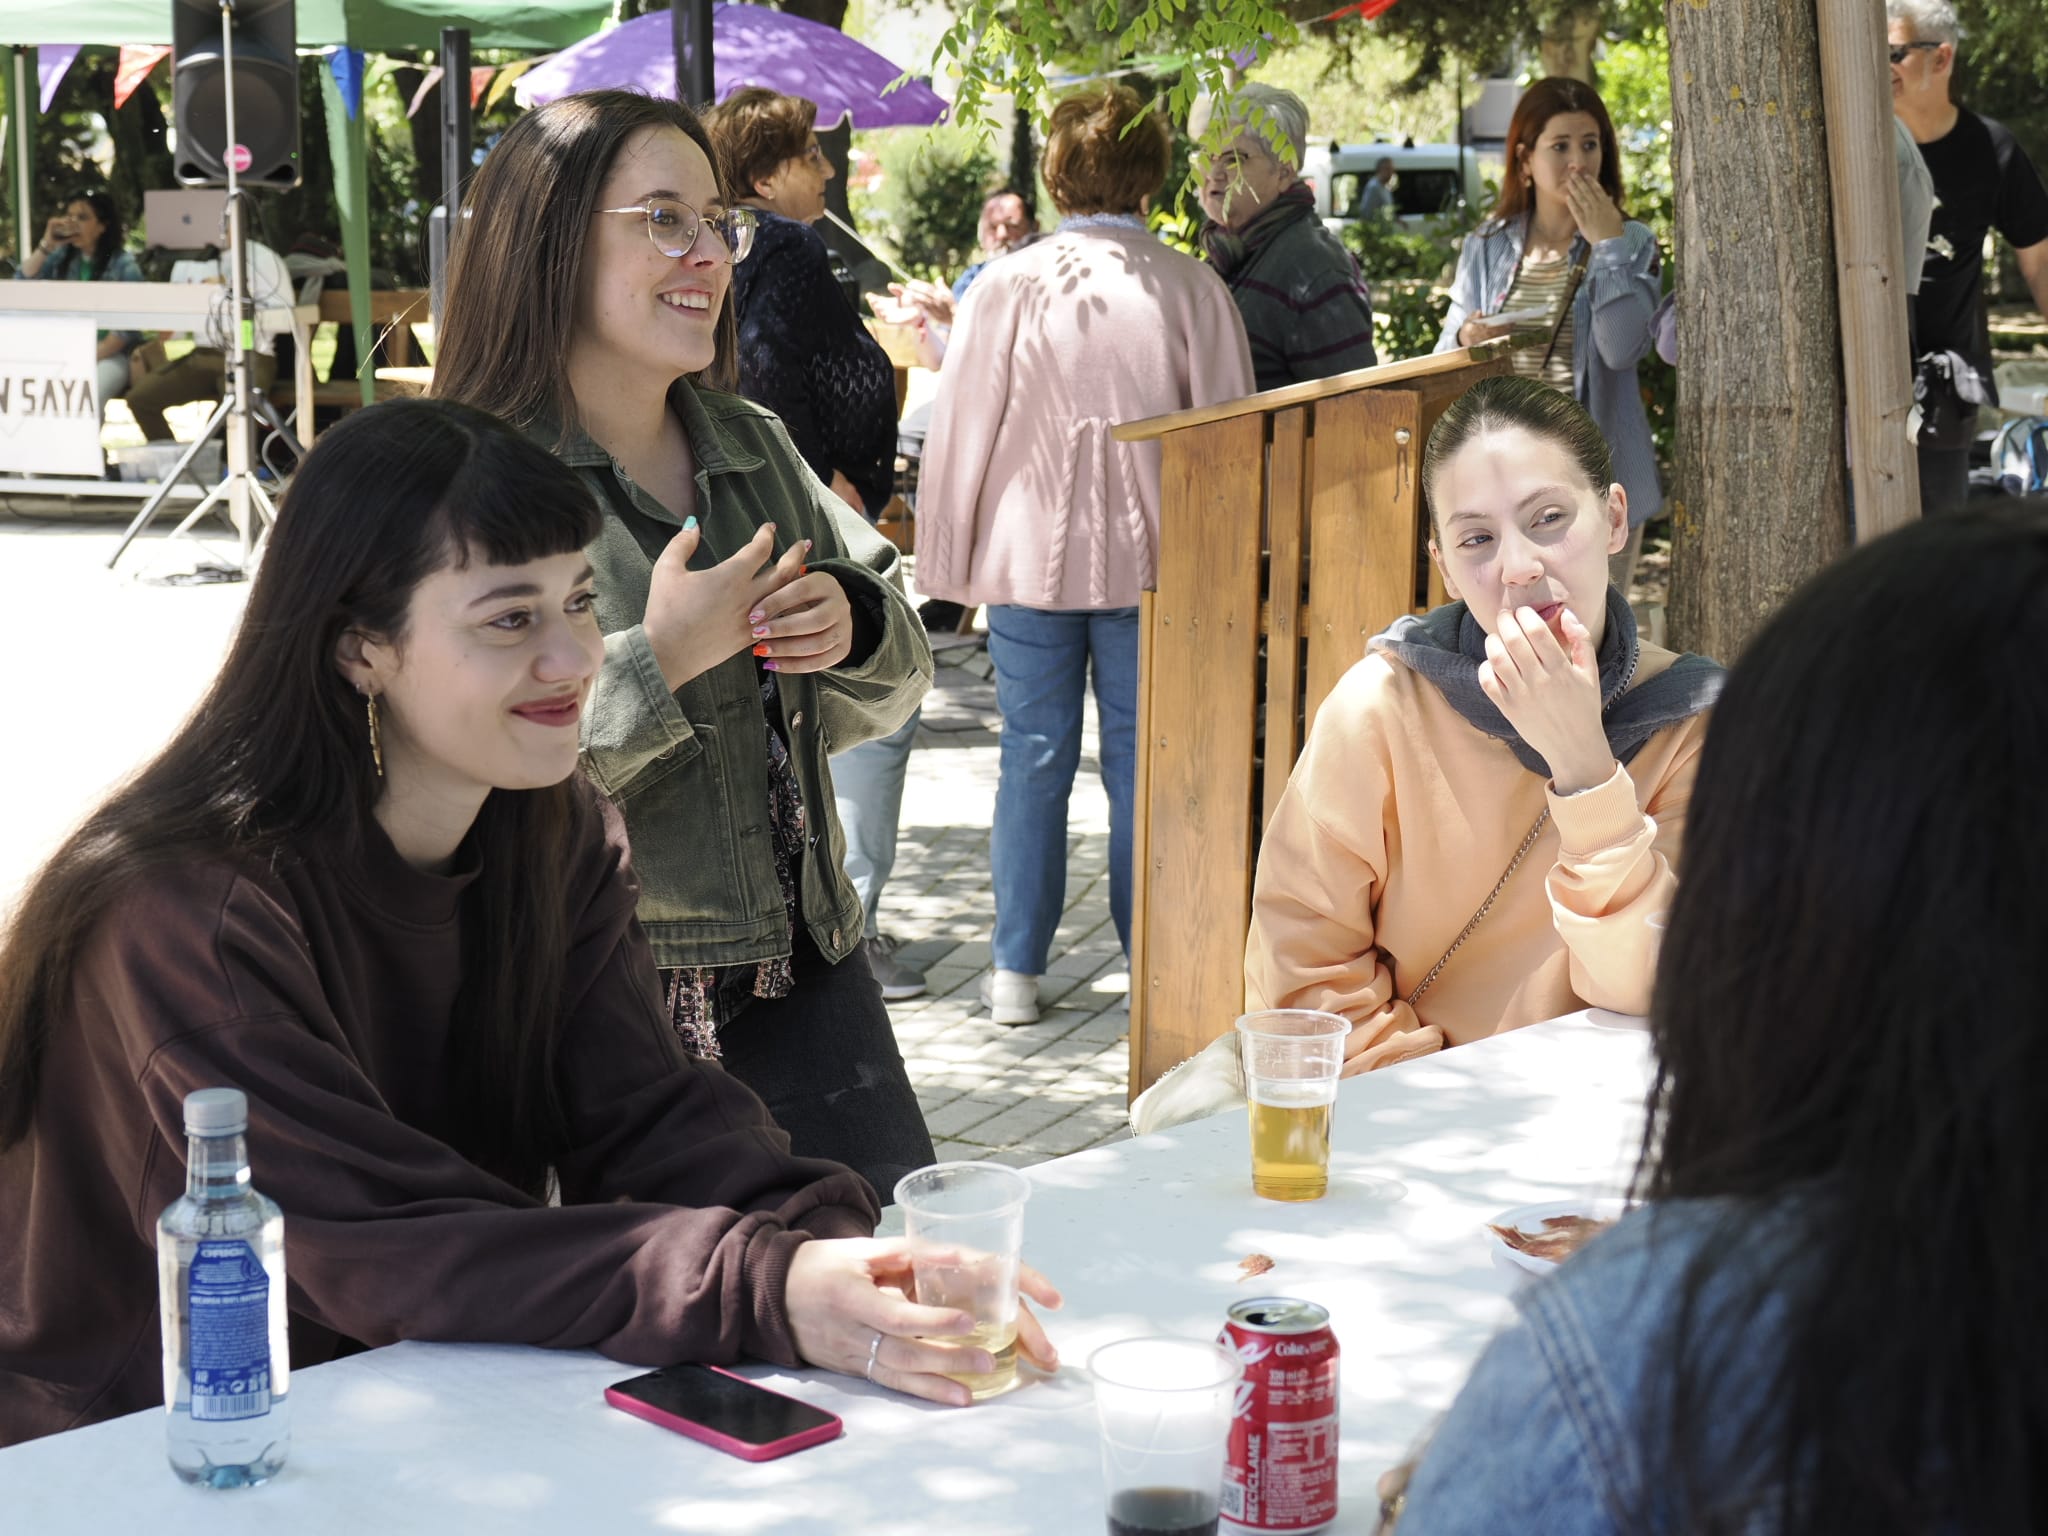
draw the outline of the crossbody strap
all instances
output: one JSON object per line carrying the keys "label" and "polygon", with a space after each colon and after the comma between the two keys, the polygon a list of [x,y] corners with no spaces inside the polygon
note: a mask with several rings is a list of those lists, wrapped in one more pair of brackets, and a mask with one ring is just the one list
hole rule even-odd
{"label": "crossbody strap", "polygon": [[1537,371],[1538,378],[1545,373],[1556,350],[1563,326],[1571,320],[1573,302],[1586,270],[1587,258],[1583,254],[1571,267],[1559,310],[1545,353]]}
{"label": "crossbody strap", "polygon": [[1532,826],[1491,891],[1454,941],[1405,1001],[1411,1009],[1430,988],[1453,957],[1482,922],[1548,823],[1550,813],[1547,804]]}

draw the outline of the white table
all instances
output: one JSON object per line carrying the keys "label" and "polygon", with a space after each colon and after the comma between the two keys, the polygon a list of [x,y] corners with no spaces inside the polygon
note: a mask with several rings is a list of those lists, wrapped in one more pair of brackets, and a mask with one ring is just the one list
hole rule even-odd
{"label": "white table", "polygon": [[[1554,1021],[1347,1082],[1336,1113],[1333,1191],[1322,1202],[1282,1206],[1249,1194],[1245,1119],[1235,1114],[1032,1167],[1026,1253],[1064,1288],[1068,1306],[1048,1322],[1065,1363],[1059,1376],[966,1411],[928,1407],[841,1376],[752,1366],[746,1373],[842,1415],[845,1437],[772,1463],[751,1466],[604,1406],[601,1388],[636,1372],[597,1356],[501,1346],[401,1345],[295,1374],[293,1457],[279,1481],[259,1490],[217,1495],[183,1487],[165,1467],[160,1409],[0,1451],[0,1506],[7,1528],[47,1536],[128,1531],[201,1536],[512,1532],[811,1533],[1089,1536],[1104,1529],[1093,1411],[1080,1367],[1094,1345],[1142,1332],[1213,1336],[1232,1298],[1287,1292],[1328,1304],[1343,1351],[1341,1533],[1374,1529],[1376,1475],[1403,1456],[1448,1402],[1507,1309],[1508,1278],[1491,1263],[1483,1221],[1509,1206],[1621,1188],[1634,1164],[1649,1063],[1640,1022],[1599,1014]],[[1277,1261],[1261,1278],[1239,1279],[1239,1260],[1257,1251]]]}

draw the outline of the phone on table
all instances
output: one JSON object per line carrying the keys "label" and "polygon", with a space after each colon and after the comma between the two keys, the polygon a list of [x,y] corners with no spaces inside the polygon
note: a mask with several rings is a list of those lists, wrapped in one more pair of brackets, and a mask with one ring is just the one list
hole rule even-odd
{"label": "phone on table", "polygon": [[603,1396],[611,1406],[745,1460],[765,1461],[834,1439],[844,1432],[842,1421],[835,1415],[716,1367],[681,1363],[607,1386]]}

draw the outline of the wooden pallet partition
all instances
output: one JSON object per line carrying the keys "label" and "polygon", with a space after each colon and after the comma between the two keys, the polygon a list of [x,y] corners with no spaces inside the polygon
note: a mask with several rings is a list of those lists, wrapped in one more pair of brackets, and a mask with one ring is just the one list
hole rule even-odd
{"label": "wooden pallet partition", "polygon": [[1405,362],[1117,428],[1123,440],[1158,439],[1162,455],[1162,527],[1155,588],[1142,596],[1134,843],[1130,1092],[1134,1094],[1225,1030],[1242,1007],[1242,961],[1258,842],[1321,700],[1364,651],[1366,639],[1399,616],[1443,601],[1431,564],[1419,482],[1421,449],[1442,408],[1478,378],[1508,368],[1505,348],[1492,347]]}

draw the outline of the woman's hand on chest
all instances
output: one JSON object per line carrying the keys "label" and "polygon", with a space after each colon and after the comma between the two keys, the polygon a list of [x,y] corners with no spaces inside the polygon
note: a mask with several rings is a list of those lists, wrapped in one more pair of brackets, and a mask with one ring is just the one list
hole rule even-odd
{"label": "woman's hand on chest", "polygon": [[749,615],[755,654],[769,670],[787,673],[809,673],[827,670],[848,659],[854,636],[850,599],[836,577],[826,572],[800,574],[798,578],[771,594]]}
{"label": "woman's hand on chest", "polygon": [[[694,517],[670,539],[653,566],[642,627],[671,692],[760,641],[757,634],[771,608],[778,614],[791,603],[779,595],[820,578],[838,591],[830,577],[804,578],[802,565],[810,547],[808,540],[796,543],[778,561],[774,556],[775,525],[764,523],[738,552],[708,569],[694,570],[689,564],[702,539]],[[844,627],[850,640],[850,617]]]}

